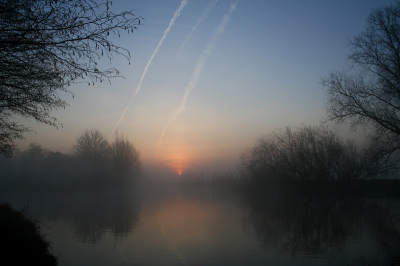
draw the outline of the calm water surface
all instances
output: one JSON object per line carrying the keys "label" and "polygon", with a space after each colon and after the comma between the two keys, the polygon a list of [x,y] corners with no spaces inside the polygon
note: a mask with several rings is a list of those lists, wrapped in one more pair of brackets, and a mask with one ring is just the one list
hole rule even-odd
{"label": "calm water surface", "polygon": [[29,212],[43,222],[43,231],[53,243],[53,253],[59,256],[59,265],[319,265],[396,265],[400,259],[400,200],[381,199],[305,200],[274,200],[259,202],[221,191],[205,190],[152,189],[138,192],[76,193],[71,194],[47,193],[28,193],[3,195],[16,209],[29,206]]}

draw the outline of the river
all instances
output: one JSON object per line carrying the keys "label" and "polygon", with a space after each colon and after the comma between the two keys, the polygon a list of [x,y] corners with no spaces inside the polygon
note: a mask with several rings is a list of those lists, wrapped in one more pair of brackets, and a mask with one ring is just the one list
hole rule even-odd
{"label": "river", "polygon": [[4,193],[1,197],[17,209],[28,207],[29,215],[41,221],[42,231],[52,243],[53,254],[59,257],[59,266],[75,265],[393,265],[400,260],[400,201],[395,199],[273,199],[260,201],[222,190],[202,189],[150,188],[123,191],[60,193]]}

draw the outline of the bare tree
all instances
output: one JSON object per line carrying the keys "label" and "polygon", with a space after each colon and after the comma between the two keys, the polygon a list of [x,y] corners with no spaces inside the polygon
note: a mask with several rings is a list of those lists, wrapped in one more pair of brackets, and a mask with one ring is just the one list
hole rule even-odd
{"label": "bare tree", "polygon": [[[352,52],[348,57],[354,66],[360,67],[360,75],[350,75],[344,72],[334,72],[328,77],[322,79],[323,86],[327,88],[328,100],[328,120],[340,122],[350,122],[352,127],[363,126],[371,129],[371,145],[381,148],[376,155],[376,159],[389,163],[389,158],[399,157],[394,155],[400,148],[400,1],[396,5],[375,9],[368,18],[365,30],[350,41]],[[391,168],[395,165],[390,162]]]}
{"label": "bare tree", "polygon": [[0,154],[11,157],[15,139],[22,138],[24,133],[31,130],[14,119],[17,116],[34,119],[38,122],[58,126],[55,118],[50,116],[51,109],[66,108],[66,102],[59,97],[58,92],[67,91],[67,87],[74,83],[81,82],[85,79],[88,84],[107,81],[111,78],[121,76],[116,68],[101,69],[97,63],[103,56],[111,61],[114,55],[125,57],[129,62],[130,58],[129,51],[114,44],[110,39],[110,35],[120,36],[121,32],[133,32],[140,23],[141,17],[135,17],[132,11],[127,11],[117,14],[111,11],[112,2],[108,1],[98,3],[92,0],[3,0],[0,3]]}
{"label": "bare tree", "polygon": [[121,136],[117,133],[116,133],[114,142],[112,144],[111,157],[112,167],[114,172],[119,176],[131,174],[137,174],[141,171],[140,155],[139,151],[137,151],[133,144],[126,140]]}
{"label": "bare tree", "polygon": [[104,165],[108,160],[110,156],[111,150],[110,146],[104,135],[100,130],[87,130],[82,134],[76,138],[76,144],[74,144],[72,149],[74,154],[80,159],[86,162],[100,164]]}

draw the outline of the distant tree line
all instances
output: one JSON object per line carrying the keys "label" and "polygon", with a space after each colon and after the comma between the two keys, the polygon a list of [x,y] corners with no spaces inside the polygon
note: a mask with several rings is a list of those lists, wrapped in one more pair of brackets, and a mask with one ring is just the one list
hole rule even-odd
{"label": "distant tree line", "polygon": [[3,188],[27,188],[52,189],[57,188],[69,190],[78,188],[87,189],[103,189],[107,187],[115,188],[129,186],[137,179],[141,172],[140,153],[130,141],[126,139],[120,134],[116,134],[114,141],[110,144],[99,130],[87,130],[76,138],[76,143],[73,145],[71,154],[62,154],[59,152],[53,152],[35,143],[30,144],[26,150],[21,151],[17,150],[11,159],[4,159],[0,161],[3,173],[0,182]]}

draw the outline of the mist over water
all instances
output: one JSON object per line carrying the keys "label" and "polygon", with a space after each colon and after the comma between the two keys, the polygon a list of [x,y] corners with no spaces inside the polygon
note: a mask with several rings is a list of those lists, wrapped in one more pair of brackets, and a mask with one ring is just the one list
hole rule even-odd
{"label": "mist over water", "polygon": [[225,190],[150,186],[146,184],[137,184],[136,188],[103,192],[98,191],[29,193],[2,192],[2,198],[9,201],[17,210],[28,205],[30,214],[39,218],[44,225],[42,230],[53,243],[53,253],[59,257],[59,265],[195,265],[265,265],[272,262],[276,265],[390,265],[400,259],[400,202],[396,199],[323,199],[318,201],[307,199],[278,199],[262,201]]}
{"label": "mist over water", "polygon": [[[392,179],[346,179],[347,173],[334,174],[335,165],[328,164],[330,168],[306,169],[303,176],[309,179],[298,179],[296,166],[289,168],[284,164],[269,168],[258,169],[254,166],[258,153],[248,153],[243,162],[247,168],[221,171],[177,174],[173,177],[164,169],[153,169],[152,176],[141,171],[140,154],[130,142],[121,135],[116,135],[114,142],[110,144],[98,130],[88,130],[79,136],[71,154],[54,153],[36,144],[31,144],[27,150],[19,151],[10,159],[0,160],[3,175],[0,180],[0,200],[8,203],[16,210],[27,209],[26,213],[40,223],[41,232],[52,244],[52,253],[58,257],[59,265],[150,265],[264,265],[272,262],[277,265],[391,265],[400,259],[400,204],[398,190],[399,180]],[[316,156],[322,162],[324,149],[314,154],[305,149],[309,157],[301,156],[305,165],[311,165]],[[328,169],[325,175],[312,173],[322,169]],[[310,132],[314,132],[312,128],[304,128]],[[340,157],[348,153],[336,153]]]}

